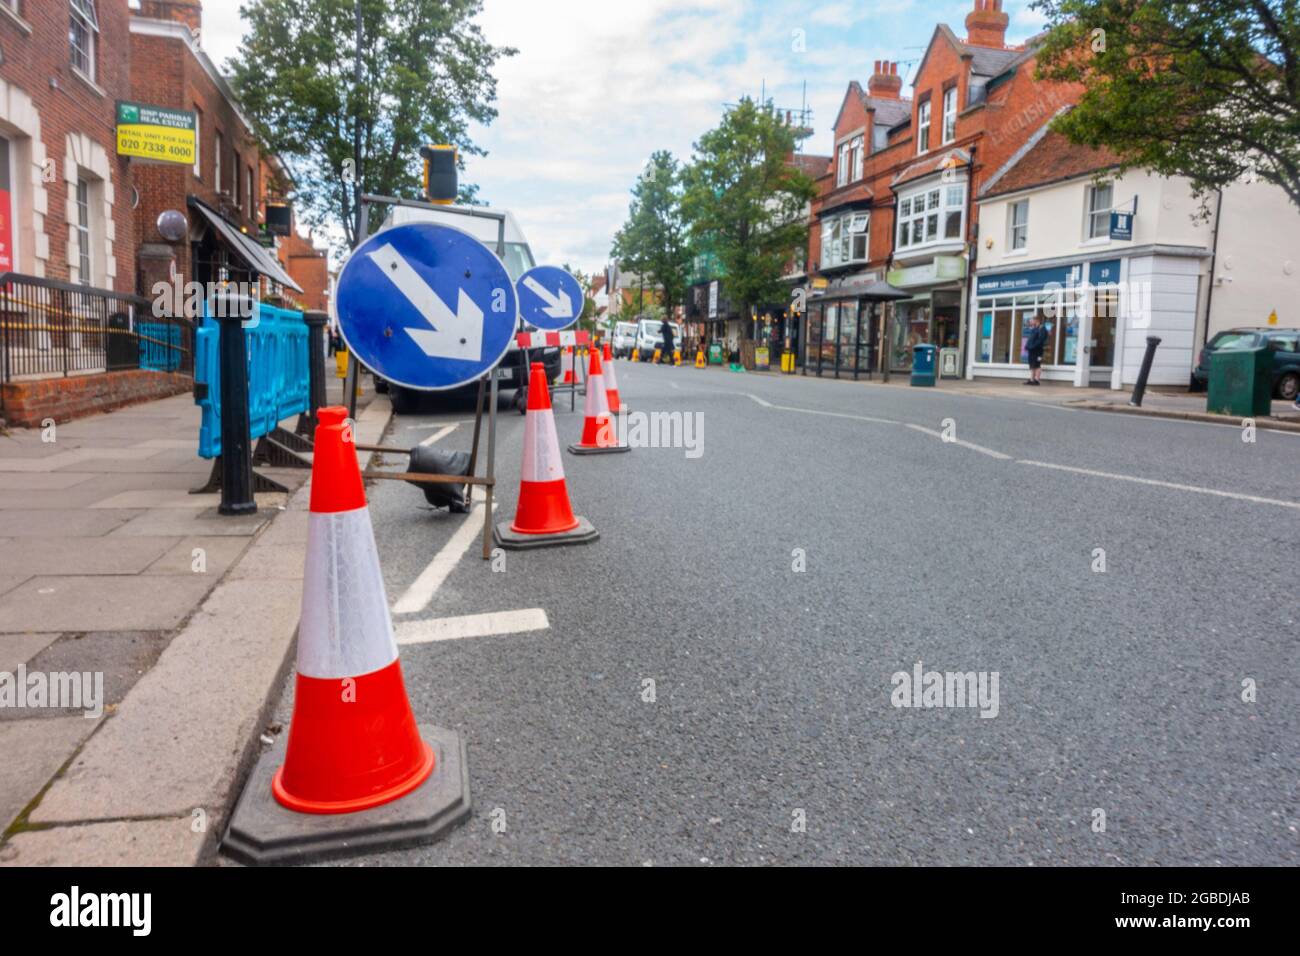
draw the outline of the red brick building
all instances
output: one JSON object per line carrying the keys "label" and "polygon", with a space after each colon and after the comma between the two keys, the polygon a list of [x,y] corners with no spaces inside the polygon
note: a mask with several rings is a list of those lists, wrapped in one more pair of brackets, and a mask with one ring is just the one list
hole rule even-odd
{"label": "red brick building", "polygon": [[[963,39],[945,24],[938,25],[916,70],[909,98],[904,98],[897,62],[876,62],[865,93],[857,82],[850,83],[834,125],[834,153],[818,181],[818,195],[813,204],[809,254],[811,292],[800,358],[805,369],[837,375],[910,368],[913,344],[926,342],[953,349],[959,374],[964,347],[971,257],[977,237],[973,198],[983,179],[1002,166],[1059,107],[1076,100],[1080,91],[1034,79],[1035,40],[1019,47],[1005,44],[1008,20],[1000,0],[974,0]],[[884,281],[909,295],[893,305],[875,305],[862,292],[873,283]]]}
{"label": "red brick building", "polygon": [[[138,164],[133,171],[140,199],[135,215],[139,241],[139,290],[148,295],[158,281],[167,281],[174,271],[182,283],[192,280],[202,283],[233,281],[261,283],[263,296],[279,295],[281,285],[301,294],[300,286],[281,267],[275,252],[259,243],[267,196],[287,193],[287,176],[271,182],[278,165],[264,163],[250,123],[242,113],[231,87],[197,41],[202,24],[201,0],[139,0],[139,11],[130,23],[131,98],[145,104],[193,112],[197,121],[197,159],[192,167],[173,164]],[[185,214],[189,222],[189,236],[173,243],[158,232],[158,216],[169,209]]]}
{"label": "red brick building", "polygon": [[129,98],[128,27],[127,0],[0,0],[0,221],[0,270],[121,291],[135,291],[135,247],[130,171],[127,159],[116,156],[116,100]]}

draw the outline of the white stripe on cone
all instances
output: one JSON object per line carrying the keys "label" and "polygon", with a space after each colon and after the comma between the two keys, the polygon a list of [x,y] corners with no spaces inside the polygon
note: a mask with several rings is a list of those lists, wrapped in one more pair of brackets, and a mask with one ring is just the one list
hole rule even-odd
{"label": "white stripe on cone", "polygon": [[552,409],[527,410],[526,416],[521,480],[525,482],[548,482],[565,479],[561,453]]}
{"label": "white stripe on cone", "polygon": [[587,418],[607,419],[610,415],[604,380],[603,370],[601,374],[589,375],[584,413]]}
{"label": "white stripe on cone", "polygon": [[397,660],[397,649],[368,509],[364,507],[348,512],[310,513],[297,654],[297,672],[305,677],[336,678],[364,675],[384,668]]}
{"label": "white stripe on cone", "polygon": [[602,361],[602,374],[605,379],[606,391],[618,391],[618,386],[616,376],[613,366],[614,364],[612,359],[608,362]]}

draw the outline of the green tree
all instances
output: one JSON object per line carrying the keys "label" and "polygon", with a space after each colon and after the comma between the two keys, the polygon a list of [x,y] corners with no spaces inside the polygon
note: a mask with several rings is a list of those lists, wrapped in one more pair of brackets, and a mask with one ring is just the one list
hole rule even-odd
{"label": "green tree", "polygon": [[670,152],[661,150],[654,153],[633,188],[628,218],[614,238],[612,256],[625,267],[660,286],[666,307],[670,312],[674,305],[684,304],[691,261],[691,254],[685,225],[682,216],[682,169]]}
{"label": "green tree", "polygon": [[1076,108],[1058,117],[1053,127],[1075,142],[1111,149],[1127,168],[1147,168],[1164,175],[1187,177],[1203,202],[1211,192],[1250,175],[1279,186],[1300,207],[1300,5],[1291,0],[1037,0],[1034,5],[1048,16],[1050,31],[1037,61],[1040,78],[1085,84],[1086,90]]}
{"label": "green tree", "polygon": [[[342,224],[349,247],[355,244],[359,222],[358,199],[363,192],[417,198],[422,190],[421,144],[455,143],[461,155],[483,153],[468,136],[471,122],[486,124],[495,118],[496,82],[491,71],[499,58],[515,54],[514,49],[490,45],[472,19],[481,9],[481,0],[245,0],[240,9],[249,26],[238,56],[229,63],[236,91],[262,142],[290,166],[304,219],[313,225]],[[477,187],[462,186],[462,200],[472,201]]]}
{"label": "green tree", "polygon": [[782,299],[787,290],[780,279],[790,261],[807,243],[806,205],[815,195],[814,181],[788,163],[796,142],[792,130],[771,110],[747,98],[725,114],[719,126],[703,135],[695,145],[694,162],[686,169],[683,211],[692,238],[700,248],[709,248],[725,276],[728,299],[746,316],[751,308]]}

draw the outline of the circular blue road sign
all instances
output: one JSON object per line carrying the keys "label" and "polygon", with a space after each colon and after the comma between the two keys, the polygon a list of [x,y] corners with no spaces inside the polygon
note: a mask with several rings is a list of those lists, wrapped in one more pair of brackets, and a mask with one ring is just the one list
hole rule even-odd
{"label": "circular blue road sign", "polygon": [[342,269],[337,286],[335,310],[342,337],[358,360],[390,382],[418,390],[446,390],[472,381],[499,363],[515,333],[518,312],[516,292],[501,261],[481,242],[459,229],[434,223],[410,223],[381,231],[354,250]]}
{"label": "circular blue road sign", "polygon": [[574,277],[564,270],[553,266],[537,266],[524,273],[516,283],[521,318],[525,322],[543,330],[562,330],[575,322],[581,313],[585,299],[580,285]]}

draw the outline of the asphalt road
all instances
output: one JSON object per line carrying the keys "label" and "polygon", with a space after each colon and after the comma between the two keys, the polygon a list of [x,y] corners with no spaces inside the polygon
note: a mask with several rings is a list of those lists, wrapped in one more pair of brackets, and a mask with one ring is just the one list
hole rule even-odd
{"label": "asphalt road", "polygon": [[[638,411],[677,411],[702,416],[702,455],[664,448],[564,460],[572,502],[602,534],[594,545],[506,554],[504,571],[493,572],[474,539],[421,610],[395,615],[395,623],[542,608],[548,629],[405,645],[401,657],[416,716],[458,730],[467,739],[474,817],[438,844],[348,862],[422,864],[1295,864],[1300,856],[1300,697],[1297,693],[1300,435],[1261,431],[1250,445],[1233,428],[1071,410],[933,391],[618,363],[623,396]],[[466,519],[427,508],[415,487],[384,481],[370,488],[371,511],[391,602],[398,602]],[[922,661],[924,670],[998,673],[997,716],[970,707],[898,708],[891,703],[895,675]],[[469,448],[471,411],[396,418],[390,441],[408,446],[446,429],[438,447]],[[514,513],[524,419],[505,411],[498,439],[499,519]],[[583,417],[563,400],[556,416],[562,446],[577,438]],[[1105,549],[1106,572],[1093,571],[1096,548]],[[1254,703],[1241,699],[1247,678],[1258,688]]]}

